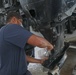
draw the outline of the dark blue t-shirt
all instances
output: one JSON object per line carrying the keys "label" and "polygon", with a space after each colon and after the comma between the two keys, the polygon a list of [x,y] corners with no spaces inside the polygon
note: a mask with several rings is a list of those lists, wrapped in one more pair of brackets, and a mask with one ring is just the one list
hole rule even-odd
{"label": "dark blue t-shirt", "polygon": [[11,24],[9,25],[7,25],[1,28],[0,31],[0,75],[22,75],[26,73],[27,69],[27,62],[25,57],[26,55],[25,56],[24,46],[26,45],[28,38],[33,34],[31,33],[20,26],[19,25]]}

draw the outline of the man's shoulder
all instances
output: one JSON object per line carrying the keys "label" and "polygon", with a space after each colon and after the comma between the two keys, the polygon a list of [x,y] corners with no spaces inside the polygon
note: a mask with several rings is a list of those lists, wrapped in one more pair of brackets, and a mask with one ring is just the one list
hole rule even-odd
{"label": "man's shoulder", "polygon": [[24,34],[28,35],[32,35],[32,33],[27,30],[19,25],[13,24],[9,24],[5,26],[5,30],[3,31],[7,34],[13,34],[11,35],[20,34],[23,35],[21,34],[26,35]]}
{"label": "man's shoulder", "polygon": [[10,31],[15,30],[13,31],[18,30],[23,28],[19,25],[13,24],[9,24],[5,25],[4,29],[5,27],[5,31]]}

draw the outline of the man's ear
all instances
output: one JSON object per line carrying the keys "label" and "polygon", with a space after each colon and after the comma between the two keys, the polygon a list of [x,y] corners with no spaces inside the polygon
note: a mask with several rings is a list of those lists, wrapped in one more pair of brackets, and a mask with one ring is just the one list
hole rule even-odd
{"label": "man's ear", "polygon": [[11,21],[12,23],[20,25],[21,24],[20,20],[15,17],[13,17]]}
{"label": "man's ear", "polygon": [[17,24],[18,22],[16,17],[13,17],[12,20],[13,23]]}

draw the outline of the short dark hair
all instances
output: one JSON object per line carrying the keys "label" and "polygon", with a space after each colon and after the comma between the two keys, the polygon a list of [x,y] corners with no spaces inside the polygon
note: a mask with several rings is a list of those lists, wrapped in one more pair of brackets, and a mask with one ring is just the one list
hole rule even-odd
{"label": "short dark hair", "polygon": [[22,19],[22,18],[19,12],[12,11],[8,13],[6,18],[6,22],[8,22],[14,17],[16,17],[18,19]]}

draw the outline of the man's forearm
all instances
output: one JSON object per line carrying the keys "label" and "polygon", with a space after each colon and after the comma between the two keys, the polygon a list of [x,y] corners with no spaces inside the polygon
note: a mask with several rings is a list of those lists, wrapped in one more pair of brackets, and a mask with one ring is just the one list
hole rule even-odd
{"label": "man's forearm", "polygon": [[26,55],[26,60],[31,63],[41,63],[41,60],[37,59],[34,58]]}
{"label": "man's forearm", "polygon": [[34,63],[44,64],[42,63],[49,58],[45,57],[44,59],[36,59],[32,57],[26,55],[26,58],[27,62]]}
{"label": "man's forearm", "polygon": [[43,48],[47,47],[48,50],[52,50],[53,48],[52,44],[50,43],[44,38],[34,35],[33,35],[28,39],[27,43],[33,45],[33,46],[37,46]]}

